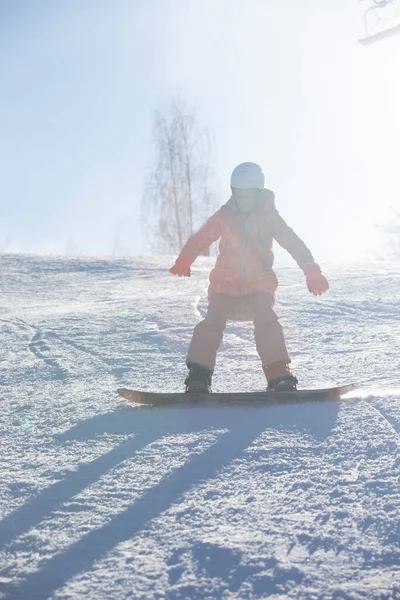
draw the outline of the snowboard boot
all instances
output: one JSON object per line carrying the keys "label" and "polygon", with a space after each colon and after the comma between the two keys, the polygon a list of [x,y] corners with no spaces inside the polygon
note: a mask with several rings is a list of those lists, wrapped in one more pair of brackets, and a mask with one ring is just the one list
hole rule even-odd
{"label": "snowboard boot", "polygon": [[280,361],[263,368],[265,375],[266,375],[268,384],[267,391],[295,391],[297,388],[298,379],[290,373],[288,364],[284,361]]}
{"label": "snowboard boot", "polygon": [[197,365],[189,362],[188,366],[189,370],[189,374],[185,380],[186,393],[211,393],[211,384],[213,371],[201,365]]}
{"label": "snowboard boot", "polygon": [[267,391],[272,391],[276,392],[283,391],[293,391],[297,390],[297,386],[298,380],[295,376],[291,375],[285,375],[281,377],[269,380],[268,379],[268,384]]}

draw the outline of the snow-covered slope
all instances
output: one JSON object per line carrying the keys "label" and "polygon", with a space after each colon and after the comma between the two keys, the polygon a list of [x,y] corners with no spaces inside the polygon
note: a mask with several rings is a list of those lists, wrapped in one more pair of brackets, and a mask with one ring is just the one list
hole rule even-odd
{"label": "snow-covered slope", "polygon": [[[1,446],[0,493],[0,598],[29,600],[91,598],[109,600],[163,598],[274,598],[323,599],[400,598],[399,458],[400,410],[400,264],[325,266],[331,285],[330,293],[316,299],[308,294],[299,268],[276,268],[281,283],[276,308],[285,330],[295,372],[302,388],[360,380],[361,390],[345,401],[269,406],[136,408],[121,405],[114,389],[125,386],[153,390],[181,390],[186,371],[185,354],[193,327],[206,310],[206,285],[212,259],[198,259],[189,280],[169,275],[170,258],[76,259],[5,255],[1,256],[0,343]],[[230,323],[221,347],[213,386],[215,391],[260,390],[265,386],[250,324]]]}

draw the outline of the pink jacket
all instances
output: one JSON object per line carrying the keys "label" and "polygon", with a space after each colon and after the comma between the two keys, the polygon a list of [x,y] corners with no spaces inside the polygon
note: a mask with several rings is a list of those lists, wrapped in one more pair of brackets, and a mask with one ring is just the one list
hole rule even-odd
{"label": "pink jacket", "polygon": [[228,294],[234,296],[244,296],[260,292],[270,294],[274,299],[278,281],[272,269],[274,258],[272,247],[274,239],[289,252],[302,269],[306,264],[315,262],[311,253],[304,243],[280,216],[275,206],[275,194],[269,190],[262,190],[258,202],[253,210],[248,215],[242,212],[233,197],[224,205],[202,226],[200,230],[191,236],[179,255],[189,258],[192,262],[214,242],[220,238],[219,253],[215,266],[210,275],[209,295],[216,294]]}

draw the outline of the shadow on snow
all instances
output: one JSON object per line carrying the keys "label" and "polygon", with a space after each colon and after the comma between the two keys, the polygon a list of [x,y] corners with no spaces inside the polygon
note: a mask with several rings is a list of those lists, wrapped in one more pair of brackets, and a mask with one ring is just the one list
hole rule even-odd
{"label": "shadow on snow", "polygon": [[9,544],[11,553],[13,540],[48,518],[67,501],[98,480],[106,473],[152,442],[166,435],[191,433],[214,429],[228,430],[200,455],[195,455],[145,493],[129,507],[101,527],[89,533],[50,559],[41,563],[39,569],[31,574],[18,586],[1,586],[8,597],[16,598],[47,598],[74,576],[91,568],[93,564],[122,542],[130,539],[168,509],[193,487],[200,483],[218,476],[219,472],[234,460],[241,457],[243,453],[265,429],[289,429],[311,433],[319,442],[327,438],[335,424],[339,408],[339,401],[319,403],[273,405],[261,407],[214,407],[205,409],[201,406],[167,407],[162,408],[144,407],[118,411],[95,417],[73,428],[54,441],[59,444],[72,440],[86,440],[105,433],[134,436],[120,444],[112,450],[89,463],[81,464],[61,481],[50,486],[39,495],[5,518],[0,523],[0,537],[3,545]]}

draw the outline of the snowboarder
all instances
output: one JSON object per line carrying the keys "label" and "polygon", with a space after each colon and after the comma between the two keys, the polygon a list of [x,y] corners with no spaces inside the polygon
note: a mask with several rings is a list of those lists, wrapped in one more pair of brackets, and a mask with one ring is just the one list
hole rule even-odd
{"label": "snowboarder", "polygon": [[221,343],[227,320],[253,320],[256,346],[268,384],[267,390],[284,391],[296,389],[298,380],[289,370],[290,361],[281,326],[273,309],[278,281],[272,269],[274,257],[272,250],[273,238],[290,253],[304,273],[309,291],[318,296],[328,290],[330,286],[306,245],[286,223],[276,209],[274,192],[264,188],[265,178],[261,166],[247,161],[234,168],[231,178],[232,197],[186,242],[170,272],[179,276],[190,276],[190,267],[197,257],[215,241],[220,239],[218,256],[214,268],[211,272],[208,292],[209,304],[206,318],[195,326],[186,361],[189,372],[185,382],[187,392],[210,392],[217,351]]}

